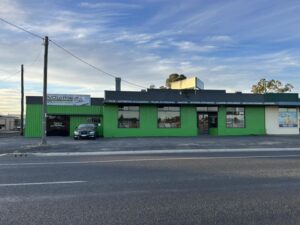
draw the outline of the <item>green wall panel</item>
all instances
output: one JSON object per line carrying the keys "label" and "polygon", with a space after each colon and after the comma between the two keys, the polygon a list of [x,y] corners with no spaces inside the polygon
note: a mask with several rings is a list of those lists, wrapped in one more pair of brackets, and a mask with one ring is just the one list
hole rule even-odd
{"label": "green wall panel", "polygon": [[218,128],[209,128],[209,135],[216,136],[218,136]]}
{"label": "green wall panel", "polygon": [[102,115],[103,111],[103,106],[48,106],[48,114],[57,115],[97,115]]}
{"label": "green wall panel", "polygon": [[104,130],[103,131],[104,137],[132,137],[155,136],[197,136],[197,131],[196,110],[194,106],[181,106],[181,128],[157,128],[157,107],[154,105],[144,105],[140,106],[140,128],[118,128],[118,105],[105,105],[103,115],[103,126]]}
{"label": "green wall panel", "polygon": [[[78,122],[81,121],[87,122],[87,118],[93,116],[97,116],[102,117],[103,111],[103,106],[48,106],[48,115],[70,115],[70,135],[72,135],[74,130],[74,126],[78,126]],[[42,133],[42,105],[34,104],[26,104],[26,114],[25,137],[41,137]],[[98,130],[98,134],[102,137],[103,129],[101,126]]]}
{"label": "green wall panel", "polygon": [[266,133],[265,130],[265,108],[262,106],[246,106],[245,109],[245,128],[227,128],[226,125],[226,108],[225,106],[221,106],[220,108],[219,106],[218,119],[218,135],[263,135]]}
{"label": "green wall panel", "polygon": [[27,105],[26,110],[25,130],[25,137],[41,137],[42,135],[42,106],[40,105]]}

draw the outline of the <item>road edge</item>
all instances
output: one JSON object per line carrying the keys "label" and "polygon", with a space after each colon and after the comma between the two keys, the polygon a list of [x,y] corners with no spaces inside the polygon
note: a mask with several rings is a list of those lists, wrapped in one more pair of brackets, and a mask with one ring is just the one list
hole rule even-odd
{"label": "road edge", "polygon": [[[99,156],[120,155],[132,155],[165,154],[169,154],[196,153],[224,153],[229,152],[227,153],[238,152],[273,152],[296,151],[300,151],[300,148],[244,148],[242,149],[186,149],[164,150],[141,150],[109,151],[87,152],[39,152],[31,153],[29,152],[24,154],[35,156]],[[7,153],[11,155],[17,154],[15,153]],[[23,154],[21,153],[16,153],[19,154]],[[2,155],[6,155],[8,154],[4,154]]]}

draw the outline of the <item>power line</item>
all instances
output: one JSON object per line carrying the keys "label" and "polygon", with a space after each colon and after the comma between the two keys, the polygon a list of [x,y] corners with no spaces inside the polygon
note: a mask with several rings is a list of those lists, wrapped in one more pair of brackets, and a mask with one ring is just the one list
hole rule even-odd
{"label": "power line", "polygon": [[9,25],[25,32],[35,37],[40,39],[44,39],[43,37],[37,34],[27,30],[26,29],[21,27],[6,20],[2,18],[0,18],[0,20]]}
{"label": "power line", "polygon": [[[117,78],[118,76],[112,74],[107,72],[100,68],[95,66],[83,59],[73,53],[67,49],[60,45],[56,42],[52,40],[48,40],[51,42],[56,46],[61,49],[74,58],[91,67],[96,70],[113,78]],[[25,32],[37,38],[44,40],[45,39],[41,36],[37,34],[27,30],[15,24],[4,19],[0,17],[0,20],[9,25]],[[143,86],[142,86],[126,80],[122,79],[123,82],[140,88],[147,88]],[[19,70],[18,72],[20,72]]]}
{"label": "power line", "polygon": [[[13,81],[10,79],[14,78],[12,76],[21,72],[21,70],[19,70],[15,72],[11,73],[7,73],[6,71],[2,70],[3,71],[7,74],[3,75],[6,76],[0,80],[5,81]],[[43,48],[44,47],[42,47],[32,62],[28,64],[24,64],[24,65],[31,66],[33,65],[40,59]]]}
{"label": "power line", "polygon": [[[73,53],[67,49],[63,47],[56,42],[50,39],[50,43],[51,42],[57,47],[61,49],[74,58],[91,67],[96,70],[109,76],[113,78],[117,78],[118,76],[112,74],[107,72],[100,68],[95,66],[83,59]],[[122,81],[128,84],[141,88],[147,88],[143,86],[142,86],[126,80],[122,79]]]}
{"label": "power line", "polygon": [[1,77],[1,81],[13,81],[11,79],[14,77],[10,77],[21,72],[21,70],[19,70],[17,71],[16,72],[4,75],[6,77],[2,78]]}
{"label": "power line", "polygon": [[36,57],[31,63],[26,65],[25,63],[26,66],[31,66],[38,62],[39,58],[40,59],[44,48],[42,46]]}

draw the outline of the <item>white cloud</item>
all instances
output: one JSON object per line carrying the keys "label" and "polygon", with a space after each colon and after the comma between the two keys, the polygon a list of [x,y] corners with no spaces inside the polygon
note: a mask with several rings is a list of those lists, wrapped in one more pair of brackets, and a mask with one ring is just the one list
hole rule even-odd
{"label": "white cloud", "polygon": [[[237,23],[241,17],[246,11],[243,4],[235,2],[196,6],[190,2],[176,4],[168,2],[164,2],[162,7],[156,7],[158,13],[145,20],[141,17],[140,21],[130,21],[129,26],[123,20],[132,8],[141,10],[146,7],[133,3],[96,3],[84,2],[75,9],[64,10],[53,1],[43,3],[34,8],[21,2],[13,1],[11,6],[7,7],[11,14],[24,16],[25,20],[15,17],[13,21],[18,24],[27,23],[26,28],[42,34],[48,34],[53,39],[80,57],[106,71],[143,86],[154,84],[158,87],[164,85],[166,77],[173,72],[184,74],[188,76],[197,76],[205,82],[206,88],[249,91],[252,84],[263,76],[279,79],[283,81],[292,83],[295,87],[295,91],[300,91],[298,71],[300,71],[299,48],[292,51],[273,48],[269,49],[260,48],[254,44],[250,45],[243,43],[243,38],[253,36],[246,30],[262,18],[254,22],[253,15],[241,23]],[[114,89],[114,79],[108,77],[81,63],[54,46],[50,42],[49,51],[49,92],[56,93],[83,93],[90,94],[94,97],[103,97],[103,90]],[[42,76],[43,68],[42,55],[37,63],[30,65],[42,47],[40,40],[32,39],[29,35],[5,29],[0,26],[0,69],[10,73],[18,70],[21,63],[25,63],[25,82],[26,95],[42,95]],[[0,100],[11,97],[11,101],[0,102],[0,113],[17,112],[19,103],[19,75],[7,80],[5,74],[0,71]],[[123,82],[122,82],[122,90],[140,90]],[[44,14],[47,5],[51,3],[51,14]],[[7,6],[11,1],[5,0],[0,0],[0,6]],[[246,3],[248,7],[252,7],[249,12],[254,12],[254,3]],[[146,4],[155,4],[150,0]],[[124,15],[122,10],[128,10]],[[258,49],[253,50],[252,45]],[[239,29],[243,30],[242,35]],[[242,6],[241,11],[237,11]]]}
{"label": "white cloud", "polygon": [[21,20],[25,18],[27,14],[26,10],[16,1],[14,0],[1,0],[0,3],[0,14],[2,18],[4,18],[12,20]]}
{"label": "white cloud", "polygon": [[232,43],[233,41],[232,37],[225,35],[219,35],[215,36],[212,36],[205,38],[205,41],[209,42],[218,43]]}
{"label": "white cloud", "polygon": [[199,45],[195,43],[187,41],[181,41],[177,42],[175,41],[171,43],[171,44],[177,47],[181,50],[185,51],[200,52],[208,52],[215,51],[217,47],[212,45]]}
{"label": "white cloud", "polygon": [[85,2],[81,2],[79,5],[82,7],[93,9],[104,8],[109,8],[126,9],[136,9],[141,8],[141,6],[137,4],[128,3],[114,2],[101,2],[95,3]]}
{"label": "white cloud", "polygon": [[138,34],[132,33],[130,33],[125,31],[121,33],[113,40],[111,41],[125,41],[132,42],[136,44],[144,44],[149,42],[155,38],[152,35],[143,33]]}

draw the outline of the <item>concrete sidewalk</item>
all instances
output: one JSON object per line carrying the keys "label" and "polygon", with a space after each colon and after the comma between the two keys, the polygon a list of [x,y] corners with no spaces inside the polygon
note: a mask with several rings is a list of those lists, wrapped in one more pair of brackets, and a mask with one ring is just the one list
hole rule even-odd
{"label": "concrete sidewalk", "polygon": [[160,137],[138,138],[99,138],[96,140],[74,140],[70,137],[48,137],[48,146],[40,146],[41,139],[32,138],[30,139],[18,136],[12,137],[4,137],[0,139],[0,154],[18,152],[88,152],[111,151],[124,151],[147,150],[161,150],[176,149],[180,150],[187,149],[231,149],[278,148],[300,148],[300,135],[295,135],[293,136],[252,136],[216,137],[210,136],[188,137]]}

